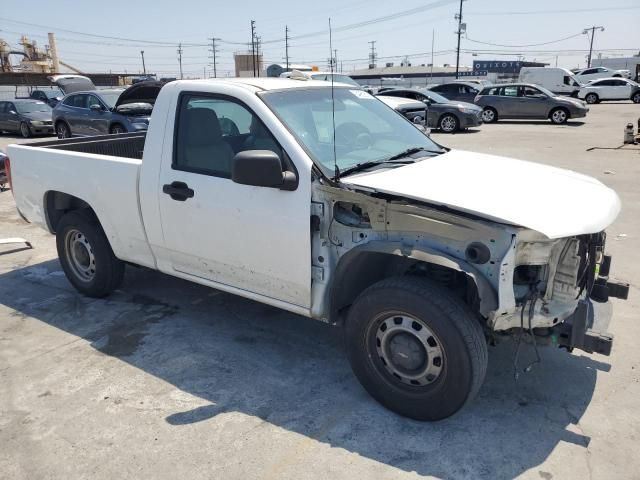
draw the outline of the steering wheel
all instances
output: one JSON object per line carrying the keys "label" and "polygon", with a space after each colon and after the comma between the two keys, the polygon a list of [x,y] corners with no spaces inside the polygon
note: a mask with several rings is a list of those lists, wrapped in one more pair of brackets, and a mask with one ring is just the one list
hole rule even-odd
{"label": "steering wheel", "polygon": [[365,149],[370,147],[373,143],[373,138],[368,128],[359,123],[353,122],[346,122],[336,128],[336,142],[348,145],[352,148]]}

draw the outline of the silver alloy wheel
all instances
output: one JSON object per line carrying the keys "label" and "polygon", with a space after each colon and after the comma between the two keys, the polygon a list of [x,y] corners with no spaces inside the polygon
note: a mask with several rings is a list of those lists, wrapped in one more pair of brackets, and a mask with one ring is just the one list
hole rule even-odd
{"label": "silver alloy wheel", "polygon": [[85,235],[77,229],[71,229],[66,233],[65,242],[65,250],[68,262],[74,273],[81,281],[90,282],[94,277],[96,272],[95,257],[91,245]]}
{"label": "silver alloy wheel", "polygon": [[596,94],[591,93],[586,95],[585,100],[588,104],[593,104],[597,103],[598,98]]}
{"label": "silver alloy wheel", "polygon": [[454,132],[457,128],[457,123],[454,117],[450,115],[447,115],[442,119],[440,123],[440,127],[444,132],[449,133]]}
{"label": "silver alloy wheel", "polygon": [[567,112],[561,109],[557,109],[559,110],[554,111],[552,115],[552,119],[554,123],[559,124],[564,123],[567,119]]}
{"label": "silver alloy wheel", "polygon": [[30,134],[30,132],[29,128],[27,124],[23,122],[20,126],[20,132],[23,138],[29,138]]}
{"label": "silver alloy wheel", "polygon": [[632,101],[635,103],[640,103],[640,92],[637,93],[632,96]]}
{"label": "silver alloy wheel", "polygon": [[490,123],[494,121],[495,117],[495,112],[491,109],[487,108],[482,111],[482,118],[483,122],[488,123]]}
{"label": "silver alloy wheel", "polygon": [[376,351],[386,371],[397,380],[404,384],[411,386],[423,386],[431,384],[438,378],[444,367],[445,359],[441,342],[423,321],[405,314],[395,314],[385,318],[378,326],[376,332]]}

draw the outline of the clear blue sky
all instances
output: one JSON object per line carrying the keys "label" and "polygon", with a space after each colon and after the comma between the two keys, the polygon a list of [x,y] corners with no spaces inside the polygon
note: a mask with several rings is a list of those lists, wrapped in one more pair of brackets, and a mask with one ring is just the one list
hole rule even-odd
{"label": "clear blue sky", "polygon": [[[0,12],[0,37],[17,48],[20,32],[30,36],[42,45],[46,43],[46,31],[56,32],[60,57],[66,62],[89,72],[120,71],[136,72],[141,69],[140,50],[144,49],[147,70],[165,75],[176,75],[178,68],[176,48],[178,43],[205,44],[211,36],[219,37],[218,75],[233,71],[233,51],[246,50],[245,46],[233,43],[250,42],[250,20],[256,20],[257,34],[262,37],[266,64],[284,61],[284,26],[289,25],[291,33],[290,61],[316,64],[326,67],[329,50],[327,21],[331,16],[334,30],[333,43],[345,71],[366,67],[370,41],[376,41],[376,52],[380,58],[379,65],[389,61],[399,63],[403,55],[425,53],[411,58],[413,64],[430,63],[432,30],[435,30],[435,64],[455,63],[456,25],[457,0],[407,0],[400,2],[385,0],[326,0],[319,2],[246,0],[235,2],[217,2],[202,0],[112,0],[108,2],[71,0],[56,2],[37,0],[3,0]],[[519,53],[527,60],[547,61],[553,64],[558,53],[558,65],[572,68],[586,64],[585,53],[567,50],[586,50],[589,45],[587,36],[579,34],[590,25],[605,26],[605,32],[595,34],[595,50],[609,49],[603,56],[637,53],[640,48],[640,0],[538,0],[534,2],[515,2],[511,0],[469,0],[464,2],[463,21],[467,23],[467,38],[462,40],[463,50],[483,50],[475,58],[470,51],[462,54],[461,63],[469,66],[474,59],[516,59]],[[183,56],[184,75],[203,76],[203,68],[210,70],[207,46],[185,46]],[[172,45],[142,44],[134,42],[85,36],[63,30],[138,40],[165,42]],[[471,40],[510,46],[540,44],[572,36],[576,37],[548,45],[509,47],[484,45]],[[416,14],[395,16],[394,14],[421,7],[426,8]],[[340,31],[342,27],[369,21],[367,25]],[[317,32],[322,32],[302,39],[294,37]],[[47,28],[16,23],[16,21],[42,25]]]}

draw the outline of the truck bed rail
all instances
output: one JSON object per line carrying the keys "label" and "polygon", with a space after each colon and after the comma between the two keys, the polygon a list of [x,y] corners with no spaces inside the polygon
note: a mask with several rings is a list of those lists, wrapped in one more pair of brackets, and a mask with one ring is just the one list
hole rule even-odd
{"label": "truck bed rail", "polygon": [[86,153],[129,158],[138,159],[142,159],[146,135],[146,132],[132,133],[85,137],[53,140],[28,144],[31,146]]}

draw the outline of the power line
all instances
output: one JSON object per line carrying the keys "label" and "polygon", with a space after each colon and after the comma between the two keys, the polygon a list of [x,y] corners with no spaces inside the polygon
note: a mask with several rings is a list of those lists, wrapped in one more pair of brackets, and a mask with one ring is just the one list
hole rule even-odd
{"label": "power line", "polygon": [[555,43],[559,43],[566,40],[584,35],[585,31],[580,33],[574,34],[560,39],[539,43],[530,44],[514,45],[497,44],[488,42],[475,40],[470,38],[465,34],[465,39],[473,43],[502,47],[511,48],[518,48],[527,47],[540,46],[547,45]]}
{"label": "power line", "polygon": [[522,11],[502,11],[468,12],[469,15],[495,16],[514,15],[527,15],[550,14],[557,14],[568,13],[572,14],[586,12],[591,12],[606,11],[608,12],[616,10],[627,10],[640,9],[640,5],[633,6],[625,5],[623,6],[613,6],[597,8],[577,8],[553,10]]}

